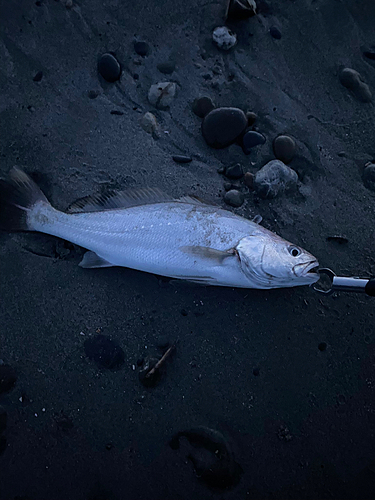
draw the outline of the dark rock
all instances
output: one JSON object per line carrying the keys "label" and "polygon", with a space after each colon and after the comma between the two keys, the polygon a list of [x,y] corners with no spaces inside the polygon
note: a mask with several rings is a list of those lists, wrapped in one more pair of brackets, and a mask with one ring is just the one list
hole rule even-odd
{"label": "dark rock", "polygon": [[96,99],[99,95],[99,91],[93,90],[89,90],[88,93],[88,97],[91,99]]}
{"label": "dark rock", "polygon": [[296,187],[298,180],[298,176],[296,172],[279,160],[272,160],[264,166],[255,174],[254,181],[254,188],[260,197],[265,198],[273,198],[283,193]]}
{"label": "dark rock", "polygon": [[242,142],[243,150],[245,154],[250,154],[251,149],[259,145],[263,145],[266,141],[266,139],[263,135],[258,132],[250,130],[245,133],[243,137]]}
{"label": "dark rock", "polygon": [[237,164],[230,166],[225,169],[225,176],[229,178],[230,179],[239,179],[243,177],[244,175],[243,168],[241,164],[237,163]]}
{"label": "dark rock", "polygon": [[289,136],[285,135],[281,135],[276,137],[273,143],[273,147],[274,153],[276,158],[287,164],[292,160],[295,154],[296,149],[296,145],[294,139]]}
{"label": "dark rock", "polygon": [[255,0],[229,0],[227,8],[226,18],[229,20],[241,20],[246,19],[256,14],[256,4]]}
{"label": "dark rock", "polygon": [[0,406],[0,434],[5,431],[7,424],[7,413],[4,407]]}
{"label": "dark rock", "polygon": [[228,191],[232,189],[232,183],[230,182],[226,182],[225,181],[224,186],[225,191]]}
{"label": "dark rock", "polygon": [[369,189],[370,190],[375,191],[375,163],[370,163],[368,164],[367,164],[363,172],[363,180],[365,187]]}
{"label": "dark rock", "polygon": [[120,78],[121,72],[121,68],[120,64],[114,56],[109,53],[105,53],[107,54],[102,55],[98,63],[98,70],[100,74],[106,81],[110,82],[114,82]]}
{"label": "dark rock", "polygon": [[124,352],[120,346],[117,343],[106,336],[100,334],[88,339],[84,343],[84,348],[86,356],[90,359],[96,362],[99,367],[103,368],[112,369],[119,368],[124,362],[125,357]]}
{"label": "dark rock", "polygon": [[253,371],[253,375],[255,376],[259,376],[260,374],[260,369],[258,368],[254,368]]}
{"label": "dark rock", "polygon": [[374,47],[367,48],[363,50],[363,55],[367,58],[371,60],[375,60],[375,47],[373,46]]}
{"label": "dark rock", "polygon": [[[183,459],[189,459],[192,463],[196,473],[199,478],[211,487],[218,489],[227,489],[235,486],[239,481],[242,473],[242,469],[236,461],[229,443],[220,432],[206,427],[197,427],[199,428],[179,432],[173,436],[170,442],[170,447],[174,450],[179,451],[184,454]],[[184,444],[180,447],[180,442],[183,438]]]}
{"label": "dark rock", "polygon": [[138,41],[134,42],[134,49],[137,54],[143,57],[148,55],[150,51],[150,48],[148,44],[144,41]]}
{"label": "dark rock", "polygon": [[211,99],[208,97],[202,97],[195,99],[192,105],[192,109],[193,111],[198,117],[203,118],[211,111],[215,108],[215,106]]}
{"label": "dark rock", "polygon": [[330,242],[334,242],[339,244],[341,245],[346,244],[348,243],[348,239],[346,237],[340,236],[336,236],[337,235],[333,236],[328,236],[326,239],[326,241]]}
{"label": "dark rock", "polygon": [[213,110],[206,115],[202,123],[202,133],[208,145],[218,149],[226,147],[235,142],[238,136],[240,136],[247,126],[247,120],[246,116],[242,110],[238,108],[224,107],[222,108],[218,108]]}
{"label": "dark rock", "polygon": [[341,84],[353,92],[357,99],[363,102],[371,102],[372,98],[372,94],[368,85],[364,83],[361,76],[358,72],[353,69],[349,68],[345,68],[341,70],[339,77]]}
{"label": "dark rock", "polygon": [[321,342],[320,344],[319,342],[318,348],[321,352],[325,351],[327,347],[327,343],[323,342]]}
{"label": "dark rock", "polygon": [[172,74],[174,71],[176,66],[175,62],[171,61],[167,61],[167,62],[158,63],[157,68],[161,73],[166,74]]}
{"label": "dark rock", "polygon": [[10,366],[6,364],[2,364],[1,366],[0,364],[0,394],[10,391],[14,386],[16,382],[17,378],[15,370]]}
{"label": "dark rock", "polygon": [[249,189],[253,189],[254,185],[254,174],[253,174],[250,172],[246,172],[244,176],[244,183]]}
{"label": "dark rock", "polygon": [[172,82],[163,82],[156,84],[152,85],[149,90],[148,97],[149,102],[158,109],[167,109],[172,102],[176,92],[176,84]]}
{"label": "dark rock", "polygon": [[246,115],[248,122],[248,126],[251,127],[256,121],[258,117],[257,117],[256,113],[252,112],[247,112]]}
{"label": "dark rock", "polygon": [[40,82],[42,80],[43,76],[43,72],[42,71],[38,71],[40,72],[37,72],[33,78],[33,81],[36,82]]}
{"label": "dark rock", "polygon": [[119,110],[111,110],[110,113],[111,115],[115,115],[120,116],[124,115],[124,112],[123,112]]}
{"label": "dark rock", "polygon": [[214,42],[218,48],[225,51],[229,50],[236,45],[237,41],[237,35],[225,26],[221,26],[214,29],[212,37]]}
{"label": "dark rock", "polygon": [[243,204],[244,200],[244,195],[239,191],[235,189],[232,189],[225,193],[224,197],[224,201],[229,205],[233,207],[239,207]]}
{"label": "dark rock", "polygon": [[272,26],[269,31],[272,37],[276,39],[281,39],[282,36],[280,31],[276,26]]}
{"label": "dark rock", "polygon": [[172,158],[175,162],[180,163],[188,163],[192,161],[192,158],[188,156],[178,155],[174,155]]}

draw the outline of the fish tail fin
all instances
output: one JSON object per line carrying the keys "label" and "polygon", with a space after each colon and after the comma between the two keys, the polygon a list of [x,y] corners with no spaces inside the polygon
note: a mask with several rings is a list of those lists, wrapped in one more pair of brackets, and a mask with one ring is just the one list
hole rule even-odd
{"label": "fish tail fin", "polygon": [[32,212],[36,205],[40,203],[50,206],[49,202],[43,193],[37,185],[24,171],[17,167],[13,167],[9,173],[8,178],[4,180],[0,180],[0,229],[7,231],[31,231],[35,230],[33,223]]}

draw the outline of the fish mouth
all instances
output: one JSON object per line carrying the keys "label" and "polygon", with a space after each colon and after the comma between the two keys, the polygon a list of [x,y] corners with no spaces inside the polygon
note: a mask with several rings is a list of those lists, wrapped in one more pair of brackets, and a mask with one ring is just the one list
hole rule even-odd
{"label": "fish mouth", "polygon": [[297,264],[293,269],[294,274],[298,277],[306,277],[310,279],[312,280],[310,281],[316,281],[319,279],[319,275],[318,271],[319,267],[319,264],[317,260],[312,260],[307,263]]}

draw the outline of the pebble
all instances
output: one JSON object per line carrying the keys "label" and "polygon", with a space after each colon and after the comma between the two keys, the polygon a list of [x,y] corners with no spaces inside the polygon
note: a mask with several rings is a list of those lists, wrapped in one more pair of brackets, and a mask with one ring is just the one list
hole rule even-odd
{"label": "pebble", "polygon": [[256,113],[252,112],[247,112],[246,115],[248,122],[248,126],[251,127],[256,121],[258,117],[257,117]]}
{"label": "pebble", "polygon": [[363,180],[365,187],[372,191],[375,191],[375,163],[371,163],[367,164],[363,172]]}
{"label": "pebble", "polygon": [[172,82],[163,82],[161,83],[155,84],[151,86],[148,95],[148,99],[150,103],[158,109],[167,109],[170,105],[175,97],[176,91],[176,84]]}
{"label": "pebble", "polygon": [[280,160],[286,164],[290,162],[293,158],[295,154],[296,148],[296,144],[293,138],[289,136],[285,135],[280,135],[276,137],[273,143],[273,147],[274,153],[276,158]]}
{"label": "pebble", "polygon": [[14,386],[16,382],[17,378],[15,371],[12,367],[6,364],[2,364],[1,366],[0,364],[0,394],[10,391]]}
{"label": "pebble", "polygon": [[254,188],[261,198],[274,198],[291,189],[297,185],[298,180],[298,176],[296,172],[279,160],[272,160],[265,165],[255,174],[254,181]]}
{"label": "pebble", "polygon": [[188,156],[178,155],[174,155],[172,158],[175,162],[180,163],[188,163],[192,161],[192,158]]}
{"label": "pebble", "polygon": [[65,6],[67,9],[71,9],[73,6],[73,0],[66,0],[65,2]]}
{"label": "pebble", "polygon": [[167,62],[158,63],[157,68],[161,73],[166,74],[172,74],[174,71],[176,66],[175,62],[171,61],[167,61]]}
{"label": "pebble", "polygon": [[227,9],[226,18],[229,20],[241,20],[245,19],[256,14],[256,4],[255,0],[229,0]]}
{"label": "pebble", "polygon": [[120,78],[121,72],[121,68],[120,64],[114,56],[109,53],[105,53],[107,54],[102,55],[98,63],[98,70],[100,74],[106,81],[110,82],[114,82]]}
{"label": "pebble", "polygon": [[250,172],[246,172],[244,176],[244,183],[249,189],[253,189],[254,185],[254,174],[253,174]]}
{"label": "pebble", "polygon": [[228,191],[232,189],[232,183],[230,182],[226,182],[225,181],[224,186],[225,191]]}
{"label": "pebble", "polygon": [[251,149],[259,145],[263,145],[266,141],[266,139],[261,133],[251,130],[245,133],[243,137],[242,142],[243,150],[245,154],[250,154]]}
{"label": "pebble", "polygon": [[243,177],[244,175],[243,168],[241,164],[237,163],[237,164],[230,166],[225,169],[225,176],[229,178],[230,179],[239,179]]}
{"label": "pebble", "polygon": [[42,71],[38,71],[33,78],[34,83],[35,82],[39,82],[41,81],[43,77],[43,73]]}
{"label": "pebble", "polygon": [[202,134],[208,145],[218,149],[224,148],[235,142],[238,136],[239,136],[243,133],[247,126],[247,119],[245,114],[240,108],[222,107],[213,110],[206,115],[202,123]]}
{"label": "pebble", "polygon": [[269,31],[271,35],[274,39],[281,39],[282,36],[280,31],[276,26],[272,26]]}
{"label": "pebble", "polygon": [[147,56],[149,54],[150,50],[150,48],[148,44],[144,41],[137,41],[135,42],[134,43],[134,49],[137,54],[143,57]]}
{"label": "pebble", "polygon": [[193,111],[198,117],[203,118],[211,111],[215,108],[215,106],[212,100],[208,97],[204,96],[205,97],[196,98],[193,103],[192,105],[192,109]]}
{"label": "pebble", "polygon": [[99,334],[84,341],[84,348],[86,356],[90,359],[96,362],[99,367],[109,369],[114,369],[119,367],[124,363],[125,355],[121,347],[107,336]]}
{"label": "pebble", "polygon": [[218,48],[225,51],[229,50],[235,46],[237,42],[237,35],[225,26],[221,26],[214,29],[212,37],[214,42]]}
{"label": "pebble", "polygon": [[372,47],[368,48],[363,51],[363,55],[369,59],[371,60],[375,60],[375,47]]}
{"label": "pebble", "polygon": [[239,207],[243,204],[244,200],[244,195],[239,191],[235,189],[232,189],[225,193],[224,197],[224,201],[229,205],[233,207]]}
{"label": "pebble", "polygon": [[340,73],[339,78],[342,85],[347,88],[353,92],[357,99],[363,102],[370,102],[372,98],[372,94],[368,85],[362,81],[362,77],[358,72],[353,69],[349,68],[344,68]]}
{"label": "pebble", "polygon": [[99,91],[93,90],[89,90],[88,93],[88,97],[91,99],[96,99],[99,95]]}
{"label": "pebble", "polygon": [[5,431],[7,424],[7,413],[4,407],[0,406],[0,434]]}
{"label": "pebble", "polygon": [[321,342],[320,344],[319,342],[318,348],[321,352],[325,351],[327,347],[327,343],[325,342]]}
{"label": "pebble", "polygon": [[152,134],[157,134],[159,128],[157,120],[155,116],[155,115],[150,112],[146,112],[141,118],[140,120],[140,124],[144,131],[145,130],[147,133]]}

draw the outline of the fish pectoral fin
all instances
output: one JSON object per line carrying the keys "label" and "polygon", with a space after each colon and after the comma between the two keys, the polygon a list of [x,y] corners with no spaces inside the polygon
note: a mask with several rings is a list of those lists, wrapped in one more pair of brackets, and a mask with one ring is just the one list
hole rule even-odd
{"label": "fish pectoral fin", "polygon": [[237,254],[236,249],[232,248],[224,251],[215,249],[210,247],[198,246],[184,246],[179,249],[186,253],[197,256],[212,260],[216,260],[219,264],[220,263],[227,258],[235,256],[236,258]]}
{"label": "fish pectoral fin", "polygon": [[79,264],[80,267],[85,268],[98,268],[113,267],[114,265],[110,263],[96,254],[96,253],[91,251],[87,251],[84,255],[80,263]]}
{"label": "fish pectoral fin", "polygon": [[182,276],[175,276],[171,278],[171,283],[176,284],[185,284],[183,285],[190,284],[212,285],[217,281],[215,279],[209,276],[186,276],[180,275]]}

